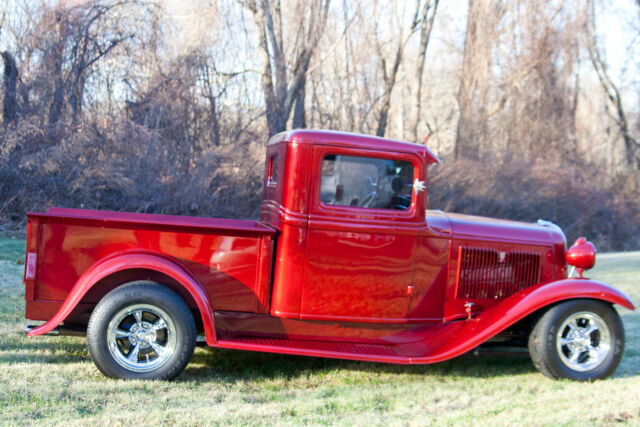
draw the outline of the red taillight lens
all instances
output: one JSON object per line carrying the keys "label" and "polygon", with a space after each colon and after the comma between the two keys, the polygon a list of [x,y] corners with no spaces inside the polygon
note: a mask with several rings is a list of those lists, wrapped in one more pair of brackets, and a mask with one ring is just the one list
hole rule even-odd
{"label": "red taillight lens", "polygon": [[595,246],[584,237],[579,237],[576,241],[566,253],[565,257],[568,264],[577,268],[585,270],[592,268],[595,264],[596,251]]}

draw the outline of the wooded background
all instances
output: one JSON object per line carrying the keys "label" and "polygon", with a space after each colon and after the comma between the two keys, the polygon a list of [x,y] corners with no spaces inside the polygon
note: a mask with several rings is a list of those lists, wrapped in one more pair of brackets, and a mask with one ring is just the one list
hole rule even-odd
{"label": "wooded background", "polygon": [[[132,0],[87,1],[7,0],[0,8],[0,48],[4,67],[2,125],[0,129],[0,215],[3,223],[24,226],[24,212],[59,206],[222,217],[258,217],[264,166],[264,145],[270,135],[288,129],[305,127],[358,132],[426,144],[443,162],[430,168],[429,208],[532,221],[542,218],[561,224],[570,240],[585,233],[603,250],[640,249],[640,87],[639,75],[640,0],[404,0],[224,0],[154,1]],[[616,33],[617,61],[611,61],[606,34]]]}

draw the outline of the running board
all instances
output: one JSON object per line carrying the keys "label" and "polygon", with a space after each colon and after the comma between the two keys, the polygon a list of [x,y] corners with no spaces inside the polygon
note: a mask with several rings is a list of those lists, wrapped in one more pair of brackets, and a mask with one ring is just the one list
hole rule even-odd
{"label": "running board", "polygon": [[318,357],[365,361],[405,364],[411,364],[411,357],[404,354],[401,349],[396,346],[376,344],[366,344],[337,342],[268,338],[258,338],[249,337],[230,340],[217,340],[217,347],[231,349],[285,354]]}
{"label": "running board", "polygon": [[[350,343],[344,342],[321,341],[288,339],[247,337],[219,340],[216,347],[231,349],[319,357],[364,361],[401,364],[432,363],[437,360],[426,360],[422,357],[410,354],[410,346],[405,348],[395,345]],[[526,348],[506,346],[487,345],[476,347],[471,353],[475,355],[508,355],[529,356]]]}
{"label": "running board", "polygon": [[526,347],[514,346],[508,346],[486,345],[481,345],[473,350],[473,356],[494,355],[523,356],[529,357],[529,352]]}

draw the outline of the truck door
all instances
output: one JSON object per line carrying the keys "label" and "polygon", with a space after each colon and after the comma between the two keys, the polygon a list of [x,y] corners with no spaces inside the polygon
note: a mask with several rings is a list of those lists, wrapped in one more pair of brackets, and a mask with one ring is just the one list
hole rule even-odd
{"label": "truck door", "polygon": [[373,150],[354,149],[320,145],[313,148],[313,172],[305,263],[305,272],[300,314],[302,319],[374,322],[403,322],[407,319],[416,251],[418,219],[424,220],[424,207],[418,208],[413,190],[415,181],[423,180],[420,159],[410,154],[402,154]]}

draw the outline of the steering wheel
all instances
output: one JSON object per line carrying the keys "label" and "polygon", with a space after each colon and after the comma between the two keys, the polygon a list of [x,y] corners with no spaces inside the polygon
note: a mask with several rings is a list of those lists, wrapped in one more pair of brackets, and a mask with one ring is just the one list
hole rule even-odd
{"label": "steering wheel", "polygon": [[363,199],[359,204],[360,207],[370,207],[377,201],[379,197],[378,188],[378,183],[369,176],[366,176],[368,184],[373,188]]}
{"label": "steering wheel", "polygon": [[410,207],[412,199],[411,194],[402,194],[403,190],[411,184],[406,184],[402,178],[398,176],[395,176],[391,183],[391,188],[394,194],[391,198],[389,205],[390,209],[401,210],[406,210]]}
{"label": "steering wheel", "polygon": [[412,200],[410,195],[394,195],[391,200],[391,209],[398,210],[405,210],[409,209]]}

